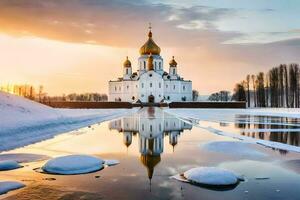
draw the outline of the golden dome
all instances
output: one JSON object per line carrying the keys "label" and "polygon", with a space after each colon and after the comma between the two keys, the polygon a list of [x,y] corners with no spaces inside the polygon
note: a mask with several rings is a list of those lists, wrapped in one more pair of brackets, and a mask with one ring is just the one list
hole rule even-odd
{"label": "golden dome", "polygon": [[160,47],[154,42],[152,38],[152,34],[151,29],[148,34],[148,39],[146,43],[141,47],[139,52],[140,52],[141,55],[148,55],[152,54],[153,55],[159,55],[161,51]]}
{"label": "golden dome", "polygon": [[153,70],[154,70],[153,61],[153,57],[151,52],[150,55],[147,60],[147,65],[148,71]]}
{"label": "golden dome", "polygon": [[123,66],[126,67],[130,68],[131,67],[131,63],[128,59],[128,57],[127,55],[125,62],[124,60]]}
{"label": "golden dome", "polygon": [[176,67],[177,66],[177,62],[175,60],[173,55],[172,60],[170,60],[169,65],[172,67]]}

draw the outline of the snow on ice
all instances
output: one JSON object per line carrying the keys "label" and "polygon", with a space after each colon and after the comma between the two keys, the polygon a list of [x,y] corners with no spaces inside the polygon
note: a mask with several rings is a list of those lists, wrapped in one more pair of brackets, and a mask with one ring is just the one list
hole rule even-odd
{"label": "snow on ice", "polygon": [[93,156],[83,155],[67,155],[69,156],[65,156],[54,158],[48,161],[42,168],[43,171],[47,173],[54,174],[69,175],[82,174],[94,172],[100,170],[104,168],[105,161],[99,158]]}
{"label": "snow on ice", "polygon": [[5,161],[0,161],[0,171],[12,170],[15,169],[20,168],[23,166],[21,165],[17,162],[13,160],[7,160]]}
{"label": "snow on ice", "polygon": [[[73,130],[93,124],[111,119],[135,112],[135,109],[127,110],[129,109],[55,109],[21,97],[3,92],[0,92],[0,136],[1,138],[0,151],[8,150],[23,146],[51,138],[57,134]],[[14,139],[18,137],[18,141]]]}
{"label": "snow on ice", "polygon": [[189,170],[180,175],[173,176],[173,179],[174,178],[180,181],[203,185],[212,186],[228,186],[238,184],[239,180],[240,181],[244,179],[233,172],[229,170],[213,167],[197,167]]}
{"label": "snow on ice", "polygon": [[0,195],[3,194],[5,194],[10,191],[22,188],[23,187],[24,187],[26,186],[22,183],[14,181],[0,181]]}

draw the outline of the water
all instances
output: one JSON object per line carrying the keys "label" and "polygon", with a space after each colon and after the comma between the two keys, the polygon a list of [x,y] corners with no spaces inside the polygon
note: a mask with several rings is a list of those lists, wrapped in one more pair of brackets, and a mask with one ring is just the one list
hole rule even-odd
{"label": "water", "polygon": [[[23,189],[11,192],[9,194],[0,196],[0,199],[143,199],[276,199],[299,199],[300,193],[300,154],[285,151],[285,153],[253,144],[245,144],[248,150],[244,153],[241,149],[233,148],[228,150],[214,151],[205,147],[207,143],[222,141],[237,141],[230,138],[217,135],[192,125],[166,113],[161,108],[145,108],[133,115],[111,121],[86,127],[79,130],[63,134],[51,139],[8,152],[2,154],[14,153],[14,157],[19,153],[28,158],[24,168],[11,171],[0,172],[0,180],[16,180],[24,182],[27,186]],[[47,161],[47,157],[61,156],[71,154],[88,154],[98,156],[105,159],[119,159],[120,164],[94,173],[69,176],[53,175],[38,173],[34,169],[40,167]],[[197,166],[216,166],[232,170],[245,176],[246,180],[235,187],[225,190],[209,189],[170,179],[170,176],[180,173]],[[262,129],[273,127],[283,129],[289,128],[297,129],[299,123],[292,119],[281,120],[277,118],[265,117],[236,116],[235,123],[202,122],[217,128],[235,132],[244,135],[247,129],[255,133],[254,136],[271,134],[267,131],[254,131],[263,124],[268,125]],[[283,131],[279,133],[283,137],[262,137],[264,138],[299,146],[299,133]],[[276,138],[290,138],[288,137],[298,138],[294,139],[276,140]],[[31,154],[37,154],[45,156],[27,156]],[[284,136],[295,133],[296,136]]]}

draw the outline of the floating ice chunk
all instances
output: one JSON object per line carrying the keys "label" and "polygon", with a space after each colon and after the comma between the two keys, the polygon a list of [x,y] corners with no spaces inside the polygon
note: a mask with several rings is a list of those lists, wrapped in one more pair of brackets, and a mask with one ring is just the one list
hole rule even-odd
{"label": "floating ice chunk", "polygon": [[250,146],[251,144],[250,143],[234,141],[219,141],[215,142],[209,142],[203,145],[201,145],[205,150],[226,154],[230,154],[234,156],[248,157],[256,157],[260,158],[261,157],[265,157],[266,155],[265,153],[257,151],[255,148],[251,148]]}
{"label": "floating ice chunk", "polygon": [[79,174],[89,173],[97,171],[102,169],[104,166],[103,167],[104,161],[101,159],[93,156],[83,155],[67,155],[69,156],[64,156],[55,158],[48,161],[42,168],[43,171],[47,173],[54,174],[70,175]]}
{"label": "floating ice chunk", "polygon": [[4,194],[10,191],[15,190],[26,186],[22,183],[14,181],[0,181],[0,195],[3,194]]}
{"label": "floating ice chunk", "polygon": [[214,167],[196,167],[198,168],[193,168],[183,173],[181,176],[179,175],[172,177],[174,178],[181,181],[187,182],[187,181],[191,183],[198,184],[206,186],[227,186],[236,185],[240,181],[240,177],[233,172],[228,170],[218,168]]}
{"label": "floating ice chunk", "polygon": [[0,161],[0,171],[11,170],[23,167],[17,162],[12,160],[7,160],[5,161]]}
{"label": "floating ice chunk", "polygon": [[104,164],[108,166],[112,166],[116,165],[120,163],[118,160],[104,160]]}

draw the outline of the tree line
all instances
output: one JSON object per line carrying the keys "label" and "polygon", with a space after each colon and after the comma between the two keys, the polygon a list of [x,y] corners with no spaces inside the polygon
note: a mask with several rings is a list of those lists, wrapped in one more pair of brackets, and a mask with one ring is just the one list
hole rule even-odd
{"label": "tree line", "polygon": [[266,73],[260,72],[256,75],[252,74],[253,75],[247,74],[246,79],[236,84],[234,89],[233,100],[240,101],[247,101],[247,107],[275,107],[300,108],[300,75],[299,64],[293,63],[288,65],[282,64],[271,69]]}
{"label": "tree line", "polygon": [[23,84],[15,85],[11,84],[7,84],[5,85],[1,85],[0,87],[0,91],[2,91],[10,93],[30,99],[38,102],[45,103],[61,101],[83,101],[96,102],[105,101],[109,100],[107,94],[93,93],[77,93],[65,94],[53,96],[48,95],[47,92],[44,91],[44,87],[41,85],[36,88],[34,86],[27,84]]}

